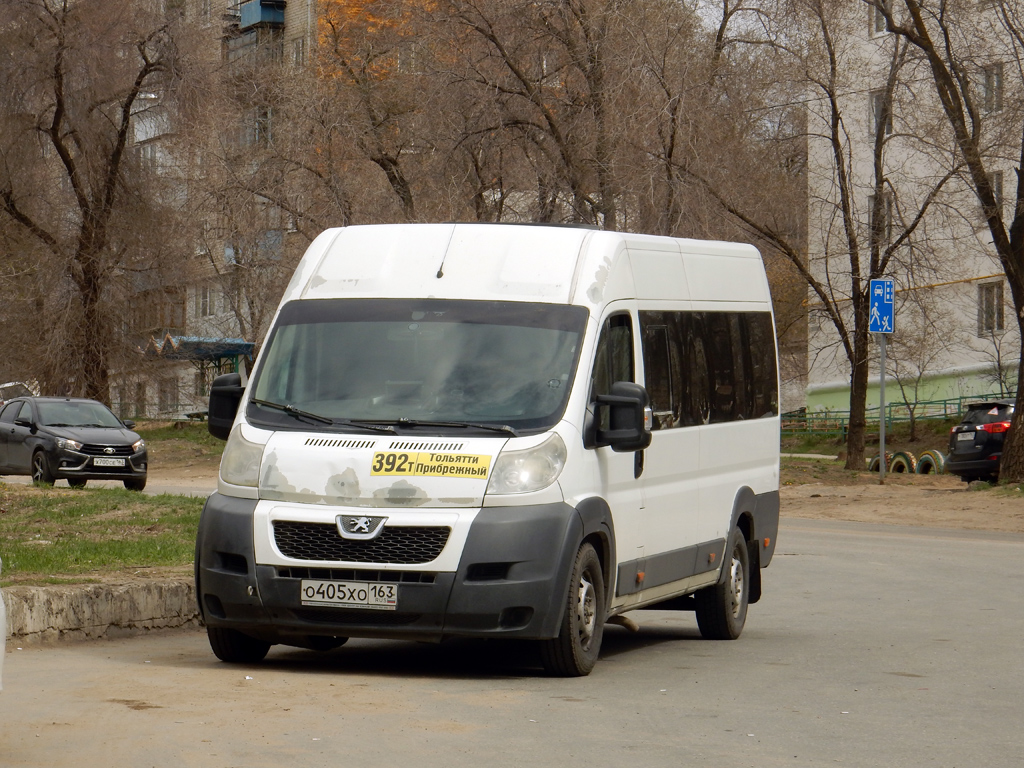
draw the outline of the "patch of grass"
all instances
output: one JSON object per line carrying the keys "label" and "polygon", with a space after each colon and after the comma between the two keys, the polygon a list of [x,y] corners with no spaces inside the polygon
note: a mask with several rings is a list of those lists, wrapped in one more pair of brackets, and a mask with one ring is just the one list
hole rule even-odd
{"label": "patch of grass", "polygon": [[1016,499],[1020,499],[1024,498],[1024,483],[1005,483],[997,486],[996,491],[1000,496],[1004,496]]}
{"label": "patch of grass", "polygon": [[182,441],[200,449],[204,452],[214,453],[218,455],[222,453],[225,442],[210,435],[206,422],[193,422],[143,421],[137,423],[135,430],[149,443],[159,443],[169,441]]}
{"label": "patch of grass", "polygon": [[204,499],[171,495],[149,496],[120,489],[86,489],[80,490],[26,486],[0,483],[0,556],[4,560],[0,585],[89,581],[89,575],[122,569],[189,565],[193,560],[195,536]]}

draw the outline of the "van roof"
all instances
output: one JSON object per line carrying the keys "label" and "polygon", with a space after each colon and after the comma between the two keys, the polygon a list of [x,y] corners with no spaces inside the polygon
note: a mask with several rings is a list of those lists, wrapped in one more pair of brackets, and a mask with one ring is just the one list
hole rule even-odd
{"label": "van roof", "polygon": [[425,297],[544,302],[596,306],[618,297],[684,300],[692,294],[704,300],[764,303],[770,299],[758,251],[750,245],[641,235],[573,227],[475,223],[459,224],[420,224],[364,225],[326,230],[310,245],[283,297],[287,300],[356,297],[420,298]]}

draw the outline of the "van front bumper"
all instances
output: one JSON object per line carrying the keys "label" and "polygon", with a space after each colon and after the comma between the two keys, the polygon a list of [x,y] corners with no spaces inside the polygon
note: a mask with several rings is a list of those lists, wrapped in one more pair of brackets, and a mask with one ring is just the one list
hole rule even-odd
{"label": "van front bumper", "polygon": [[[305,645],[310,637],[363,637],[437,640],[447,636],[529,638],[555,638],[565,606],[571,564],[583,535],[583,523],[575,508],[563,503],[518,507],[482,507],[472,524],[456,572],[439,572],[421,568],[376,570],[365,565],[303,563],[292,568],[255,563],[252,518],[258,502],[215,494],[208,499],[200,522],[196,555],[196,580],[201,612],[207,625],[235,629],[268,642]],[[397,584],[397,609],[387,610],[301,605],[300,586],[303,579]]]}

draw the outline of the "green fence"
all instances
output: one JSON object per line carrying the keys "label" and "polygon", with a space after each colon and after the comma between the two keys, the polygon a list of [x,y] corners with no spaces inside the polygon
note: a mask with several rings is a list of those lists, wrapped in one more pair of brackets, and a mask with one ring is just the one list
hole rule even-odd
{"label": "green fence", "polygon": [[[898,402],[888,403],[885,408],[885,416],[887,428],[897,423],[909,422],[912,415],[916,420],[936,419],[940,420],[959,419],[969,403],[997,399],[1011,398],[1016,395],[985,394],[931,401],[922,401],[915,404],[912,409],[906,403]],[[836,411],[828,410],[810,413],[802,409],[781,414],[781,426],[783,434],[845,435],[850,418],[849,411]],[[866,409],[866,419],[868,423],[877,423],[880,418],[880,409],[876,407]]]}

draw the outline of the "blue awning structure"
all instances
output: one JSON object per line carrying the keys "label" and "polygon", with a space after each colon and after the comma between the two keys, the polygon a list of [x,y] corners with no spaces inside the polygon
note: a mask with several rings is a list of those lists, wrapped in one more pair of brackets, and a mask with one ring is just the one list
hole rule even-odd
{"label": "blue awning structure", "polygon": [[217,338],[182,336],[173,336],[169,334],[159,341],[151,337],[144,351],[145,356],[174,360],[205,361],[214,362],[240,356],[252,357],[255,344],[239,338]]}

